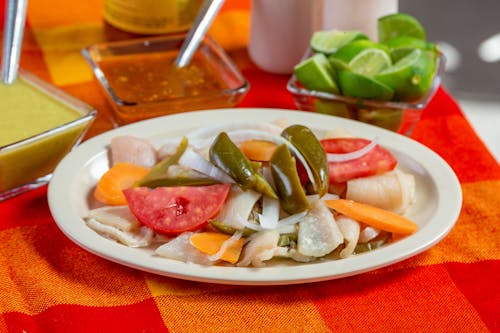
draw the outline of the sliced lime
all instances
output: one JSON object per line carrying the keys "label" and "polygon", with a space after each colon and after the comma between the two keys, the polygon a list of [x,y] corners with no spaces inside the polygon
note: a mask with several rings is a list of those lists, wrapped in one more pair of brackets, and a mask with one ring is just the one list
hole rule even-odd
{"label": "sliced lime", "polygon": [[311,48],[316,52],[322,53],[329,54],[335,53],[339,48],[355,40],[368,39],[366,35],[358,31],[351,31],[329,30],[319,31],[314,32],[311,38],[310,43]]}
{"label": "sliced lime", "polygon": [[395,100],[404,101],[408,102],[417,100],[424,96],[430,88],[432,84],[435,67],[435,60],[434,53],[421,50],[422,49],[413,49],[409,54],[402,58],[392,66],[375,75],[375,79],[385,84],[394,90],[394,96]]}
{"label": "sliced lime", "polygon": [[357,40],[352,42],[351,42],[338,49],[336,53],[331,56],[331,58],[335,58],[342,61],[347,64],[348,64],[361,52],[368,49],[378,49],[383,51],[390,55],[389,48],[383,44],[374,42],[369,40]]}
{"label": "sliced lime", "polygon": [[348,65],[348,64],[341,60],[334,57],[334,56],[331,55],[327,57],[331,65],[336,71],[343,70],[351,70]]}
{"label": "sliced lime", "polygon": [[407,36],[414,37],[419,39],[426,40],[426,34],[424,29],[420,22],[414,17],[410,15],[403,13],[397,13],[393,14],[390,14],[379,18],[377,22],[378,30],[378,42],[384,42],[396,37],[403,36]]}
{"label": "sliced lime", "polygon": [[317,53],[312,56],[302,61],[294,67],[294,73],[300,83],[307,89],[327,92],[336,93],[340,92],[334,79],[334,70],[325,55],[321,53]]}
{"label": "sliced lime", "polygon": [[402,48],[418,48],[433,51],[437,51],[437,45],[422,39],[410,36],[397,36],[399,37],[392,38],[383,42],[384,44],[388,46],[391,51],[395,49]]}
{"label": "sliced lime", "polygon": [[393,89],[382,83],[369,77],[356,73],[348,71],[338,71],[338,81],[343,95],[358,98],[381,100],[391,100],[394,93]]}
{"label": "sliced lime", "polygon": [[393,63],[397,62],[402,58],[409,54],[415,48],[419,48],[423,50],[434,52],[438,55],[438,48],[436,44],[420,39],[414,37],[408,36],[400,36],[391,39],[384,42],[384,44],[388,46],[390,50]]}
{"label": "sliced lime", "polygon": [[360,74],[365,75],[370,77],[387,68],[391,65],[391,60],[389,55],[384,51],[380,49],[376,48],[369,48],[371,49],[366,49],[357,54],[348,64],[348,67],[353,71]]}

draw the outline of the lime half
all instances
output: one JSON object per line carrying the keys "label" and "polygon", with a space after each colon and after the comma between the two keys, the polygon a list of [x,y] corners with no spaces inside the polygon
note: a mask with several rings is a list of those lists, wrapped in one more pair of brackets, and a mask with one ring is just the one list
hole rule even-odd
{"label": "lime half", "polygon": [[394,63],[409,54],[415,48],[419,48],[423,50],[434,52],[437,56],[438,52],[438,48],[436,44],[420,39],[414,37],[408,36],[399,36],[386,41],[384,44],[388,46],[390,50],[392,60]]}
{"label": "lime half", "polygon": [[334,56],[331,55],[327,57],[329,61],[331,66],[337,71],[342,70],[351,70],[348,65],[348,64],[341,60],[334,57]]}
{"label": "lime half", "polygon": [[391,59],[388,54],[380,49],[376,48],[369,48],[371,49],[366,49],[357,54],[348,64],[348,67],[354,72],[371,77],[383,70],[387,68],[391,65]]}
{"label": "lime half", "polygon": [[358,54],[365,50],[370,49],[377,49],[381,50],[385,52],[389,55],[390,51],[386,45],[368,40],[357,40],[352,42],[351,42],[338,49],[338,51],[330,57],[332,57],[342,61],[347,64],[351,62]]}
{"label": "lime half", "polygon": [[435,67],[435,58],[433,52],[429,52],[419,49],[413,49],[410,53],[402,58],[392,66],[375,75],[375,79],[392,88],[395,92],[394,96],[395,100],[404,101],[408,102],[417,100],[424,96],[430,88],[432,84]]}
{"label": "lime half", "polygon": [[413,37],[419,39],[426,40],[426,34],[424,29],[420,22],[414,17],[410,15],[403,13],[397,13],[384,16],[378,19],[377,23],[378,29],[378,42],[384,42],[396,37],[403,36],[408,36]]}
{"label": "lime half", "polygon": [[328,92],[334,93],[338,93],[339,91],[334,79],[334,70],[325,55],[321,53],[317,53],[312,56],[302,61],[294,67],[294,73],[300,83],[306,88],[312,90]]}
{"label": "lime half", "polygon": [[358,98],[381,100],[391,100],[394,94],[393,89],[382,83],[369,77],[356,73],[348,71],[338,71],[338,81],[343,95]]}
{"label": "lime half", "polygon": [[311,48],[316,52],[328,54],[332,54],[336,52],[339,48],[355,40],[368,39],[366,35],[358,31],[325,30],[326,31],[318,31],[314,32],[311,38],[310,43]]}

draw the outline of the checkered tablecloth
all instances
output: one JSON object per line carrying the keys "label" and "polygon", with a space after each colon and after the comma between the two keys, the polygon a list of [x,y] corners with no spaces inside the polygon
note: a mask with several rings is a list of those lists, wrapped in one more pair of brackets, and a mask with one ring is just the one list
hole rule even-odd
{"label": "checkered tablecloth", "polygon": [[[441,87],[426,110],[411,137],[433,150],[447,161],[458,176],[463,194],[462,211],[454,228],[440,243],[421,254],[391,266],[355,276],[310,284],[268,287],[219,285],[185,281],[151,274],[116,264],[89,253],[70,241],[57,227],[49,211],[45,187],[0,203],[0,332],[323,332],[500,332],[499,273],[500,167],[473,130],[454,99]],[[100,115],[87,136],[92,136],[111,129],[110,108],[80,53],[81,48],[106,39],[101,16],[102,1],[30,0],[21,66],[95,107]],[[249,29],[249,1],[228,0],[210,32],[226,48],[253,87],[239,106],[253,107],[295,108],[292,98],[285,88],[288,77],[261,72],[250,62],[245,48]]]}

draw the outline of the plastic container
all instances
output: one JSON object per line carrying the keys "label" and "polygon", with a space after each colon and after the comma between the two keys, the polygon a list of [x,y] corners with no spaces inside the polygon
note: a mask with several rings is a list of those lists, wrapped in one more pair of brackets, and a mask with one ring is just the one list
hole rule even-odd
{"label": "plastic container", "polygon": [[2,107],[3,114],[0,120],[0,127],[2,131],[0,135],[0,201],[46,184],[50,179],[52,173],[59,161],[75,146],[80,142],[96,115],[96,111],[90,106],[24,70],[20,69],[16,82],[8,86],[4,85],[0,86],[0,103]]}
{"label": "plastic container", "polygon": [[120,125],[164,115],[195,110],[230,107],[237,105],[249,90],[249,83],[224,51],[213,39],[206,37],[202,42],[189,65],[180,69],[175,67],[175,60],[186,34],[160,37],[99,44],[86,48],[82,52],[93,71],[106,97],[113,108],[115,122]]}

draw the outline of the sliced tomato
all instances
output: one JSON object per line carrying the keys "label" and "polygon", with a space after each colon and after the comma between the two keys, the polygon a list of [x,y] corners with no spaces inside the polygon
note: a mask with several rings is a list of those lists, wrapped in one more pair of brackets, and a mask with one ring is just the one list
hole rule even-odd
{"label": "sliced tomato", "polygon": [[[394,169],[397,164],[396,158],[386,149],[377,144],[375,147],[366,154],[356,159],[342,162],[329,162],[329,172],[330,182],[335,183],[341,183],[352,179],[370,176],[383,173]],[[334,138],[330,139],[325,139],[320,141],[326,153],[340,154],[353,152],[358,150],[369,144],[369,140],[361,138]]]}
{"label": "sliced tomato", "polygon": [[159,187],[152,189],[145,187],[138,187],[125,190],[124,193],[128,204],[132,212],[141,223],[160,233],[175,235],[187,231],[196,230],[208,223],[208,220],[216,216],[225,201],[230,189],[231,184],[215,184],[217,185],[201,186]]}

